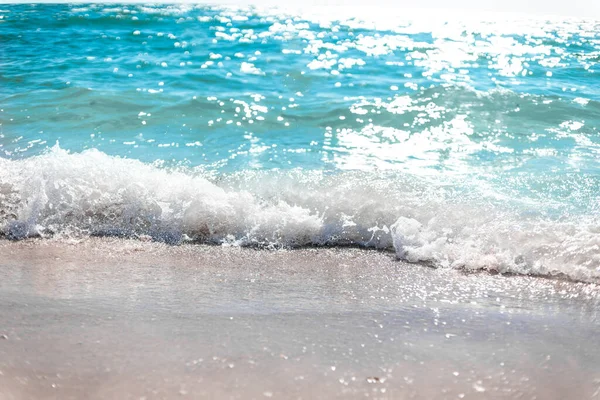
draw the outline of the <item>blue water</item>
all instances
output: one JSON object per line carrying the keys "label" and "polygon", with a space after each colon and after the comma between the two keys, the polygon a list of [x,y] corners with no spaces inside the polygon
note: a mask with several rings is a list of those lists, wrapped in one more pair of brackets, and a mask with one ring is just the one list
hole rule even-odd
{"label": "blue water", "polygon": [[7,238],[38,236],[53,238],[109,234],[176,242],[187,241],[259,246],[350,245],[395,249],[398,257],[442,266],[542,274],[562,274],[575,279],[596,280],[600,275],[600,33],[600,21],[526,16],[410,15],[398,9],[231,7],[179,5],[77,5],[2,5],[0,17],[0,227]]}

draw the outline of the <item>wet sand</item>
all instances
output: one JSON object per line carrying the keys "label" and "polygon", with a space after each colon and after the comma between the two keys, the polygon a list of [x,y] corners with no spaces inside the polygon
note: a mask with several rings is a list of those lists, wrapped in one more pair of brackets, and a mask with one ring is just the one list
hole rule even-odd
{"label": "wet sand", "polygon": [[531,277],[511,277],[435,269],[394,260],[393,254],[355,249],[308,249],[276,251],[189,245],[178,246],[113,239],[91,239],[80,242],[32,241],[14,242],[0,241],[0,399],[317,398],[356,398],[473,399],[516,398],[531,399],[600,399],[600,286]]}

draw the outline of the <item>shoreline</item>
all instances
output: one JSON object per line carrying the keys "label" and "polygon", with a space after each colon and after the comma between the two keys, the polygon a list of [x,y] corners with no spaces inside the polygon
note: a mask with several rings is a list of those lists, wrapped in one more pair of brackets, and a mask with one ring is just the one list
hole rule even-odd
{"label": "shoreline", "polygon": [[243,245],[226,245],[214,243],[205,243],[191,240],[178,242],[158,241],[143,235],[138,237],[101,235],[93,235],[89,237],[69,239],[46,237],[33,237],[15,240],[0,235],[0,252],[4,249],[21,251],[26,248],[33,248],[66,249],[76,246],[83,246],[93,252],[99,249],[116,246],[110,249],[119,252],[123,255],[139,251],[163,255],[185,255],[190,256],[198,252],[203,253],[207,249],[223,249],[223,251],[234,251],[266,253],[319,251],[327,252],[331,251],[340,252],[347,250],[378,254],[389,257],[396,262],[415,266],[417,268],[425,268],[437,270],[451,270],[459,274],[500,276],[506,278],[526,277],[553,281],[587,285],[600,288],[600,281],[582,278],[578,279],[563,272],[558,272],[547,274],[535,271],[526,272],[500,271],[494,268],[484,268],[474,269],[462,267],[455,268],[449,267],[437,267],[434,262],[425,261],[411,262],[396,257],[396,251],[392,248],[384,248],[365,246],[358,244],[338,244],[306,245],[290,247],[285,245],[277,246]]}
{"label": "shoreline", "polygon": [[463,273],[455,270],[434,269],[395,260],[393,256],[377,251],[344,248],[280,250],[275,251],[200,245],[171,246],[157,243],[95,237],[76,244],[52,241],[0,242],[0,336],[0,399],[153,398],[209,397],[214,398],[506,398],[593,398],[600,389],[600,349],[593,345],[597,336],[600,289],[595,285],[529,277]]}

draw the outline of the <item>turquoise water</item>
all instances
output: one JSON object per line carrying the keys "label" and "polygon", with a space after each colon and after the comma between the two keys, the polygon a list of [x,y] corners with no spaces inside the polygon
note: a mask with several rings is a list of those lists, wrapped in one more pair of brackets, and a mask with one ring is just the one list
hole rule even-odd
{"label": "turquoise water", "polygon": [[576,279],[595,280],[600,276],[600,64],[600,22],[592,20],[509,16],[409,15],[394,9],[233,7],[177,5],[77,5],[2,5],[0,19],[0,228],[9,239],[36,236],[59,238],[109,234],[175,242],[188,241],[258,246],[353,245],[395,249],[397,257],[452,267],[546,274],[564,274]]}

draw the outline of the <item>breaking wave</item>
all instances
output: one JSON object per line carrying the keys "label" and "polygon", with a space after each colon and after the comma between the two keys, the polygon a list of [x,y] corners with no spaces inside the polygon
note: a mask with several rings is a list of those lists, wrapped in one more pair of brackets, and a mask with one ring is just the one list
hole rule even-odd
{"label": "breaking wave", "polygon": [[343,246],[351,245],[394,250],[397,257],[412,262],[424,262],[434,266],[511,273],[566,277],[574,280],[598,282],[600,277],[600,223],[594,213],[550,215],[536,210],[536,205],[519,206],[477,190],[452,183],[435,184],[424,178],[403,173],[389,174],[369,172],[277,171],[245,171],[233,174],[215,176],[190,168],[168,168],[135,160],[111,156],[94,149],[78,153],[70,153],[56,146],[44,155],[18,160],[0,159],[0,231],[6,238],[16,240],[29,237],[62,238],[110,235],[173,243],[190,242],[262,247]]}

